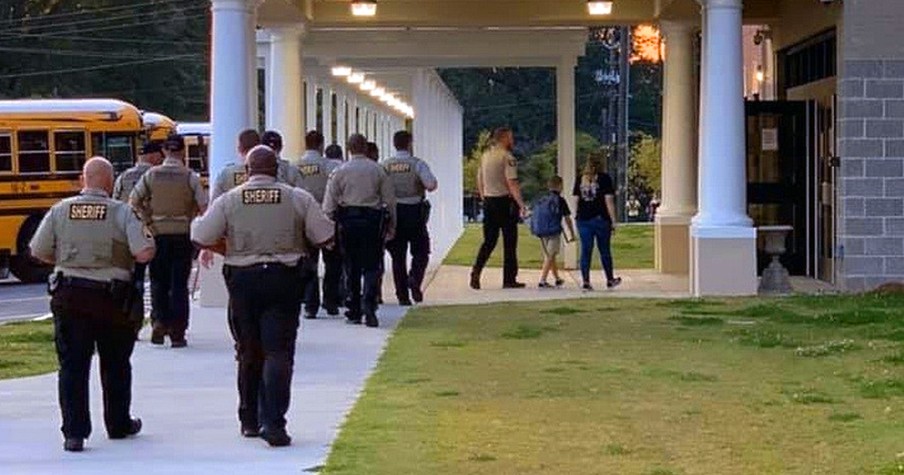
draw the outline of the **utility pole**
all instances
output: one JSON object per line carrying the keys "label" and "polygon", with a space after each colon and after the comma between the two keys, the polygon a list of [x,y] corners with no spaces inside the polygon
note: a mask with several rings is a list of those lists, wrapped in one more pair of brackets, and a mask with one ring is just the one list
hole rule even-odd
{"label": "utility pole", "polygon": [[616,184],[618,188],[616,203],[620,222],[627,222],[626,206],[628,194],[629,131],[629,108],[630,86],[630,57],[632,46],[630,27],[622,26],[619,30],[620,43],[619,54],[618,120],[617,145],[617,171]]}

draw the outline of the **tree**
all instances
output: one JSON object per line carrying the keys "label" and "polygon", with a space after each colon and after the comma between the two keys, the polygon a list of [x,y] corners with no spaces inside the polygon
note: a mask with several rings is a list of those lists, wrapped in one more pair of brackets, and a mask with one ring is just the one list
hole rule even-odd
{"label": "tree", "polygon": [[[558,149],[557,142],[553,141],[545,145],[537,152],[526,159],[520,167],[519,175],[525,199],[531,201],[547,189],[547,183],[550,178],[558,173],[557,169],[558,159]],[[592,153],[599,152],[604,149],[596,138],[585,132],[578,132],[576,136],[575,149],[576,163],[579,172],[581,166]],[[565,183],[566,192],[574,183]]]}
{"label": "tree", "polygon": [[484,130],[479,133],[477,141],[475,145],[469,154],[463,158],[463,189],[465,194],[477,195],[477,174],[481,157],[485,151],[489,148],[491,141],[491,132]]}
{"label": "tree", "polygon": [[661,144],[660,140],[640,132],[637,137],[636,141],[631,150],[632,161],[629,167],[629,185],[631,189],[648,194],[661,195]]}

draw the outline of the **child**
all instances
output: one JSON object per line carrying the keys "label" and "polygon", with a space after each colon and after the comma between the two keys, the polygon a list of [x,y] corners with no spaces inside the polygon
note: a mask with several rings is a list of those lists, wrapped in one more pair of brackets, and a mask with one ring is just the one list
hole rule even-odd
{"label": "child", "polygon": [[549,193],[538,200],[534,207],[532,221],[532,231],[540,238],[544,261],[539,288],[553,288],[546,280],[551,270],[555,280],[554,287],[560,287],[565,283],[558,273],[557,258],[561,248],[561,237],[563,230],[562,223],[563,218],[569,231],[568,236],[574,236],[574,230],[569,207],[566,201],[561,195],[563,184],[562,177],[554,176],[548,182]]}

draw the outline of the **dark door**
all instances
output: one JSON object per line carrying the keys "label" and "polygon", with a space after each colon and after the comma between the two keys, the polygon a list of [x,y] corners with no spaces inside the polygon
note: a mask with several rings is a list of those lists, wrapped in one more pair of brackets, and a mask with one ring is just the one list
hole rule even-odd
{"label": "dark door", "polygon": [[[782,261],[792,275],[806,275],[808,271],[808,220],[807,203],[808,175],[807,171],[810,134],[807,103],[794,101],[751,101],[746,103],[746,115],[748,198],[748,213],[753,218],[755,226],[778,225],[789,225],[795,227],[787,243],[788,249]],[[762,246],[758,244],[758,271],[762,271],[769,262],[769,257],[762,252]]]}

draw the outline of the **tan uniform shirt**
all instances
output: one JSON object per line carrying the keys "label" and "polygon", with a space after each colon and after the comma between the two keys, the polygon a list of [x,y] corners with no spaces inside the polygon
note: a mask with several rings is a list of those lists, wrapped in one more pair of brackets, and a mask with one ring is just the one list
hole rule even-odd
{"label": "tan uniform shirt", "polygon": [[[266,187],[280,190],[280,199],[290,199],[299,222],[304,228],[295,230],[302,234],[305,240],[316,245],[324,244],[333,238],[335,225],[322,211],[312,196],[304,190],[279,183],[272,177],[261,175],[255,175],[244,184],[229,191],[215,200],[205,214],[192,223],[191,237],[193,241],[205,246],[215,245],[220,239],[226,238],[230,230],[246,223],[235,223],[233,217],[238,206],[245,206],[243,191],[247,189]],[[231,255],[227,246],[225,264],[235,266],[247,266],[264,263],[276,262],[294,266],[306,252],[303,245],[298,245],[292,252],[274,253],[265,253],[254,255]],[[268,231],[267,223],[262,223],[259,236],[265,236]]]}
{"label": "tan uniform shirt", "polygon": [[[116,241],[127,246],[132,255],[154,246],[153,237],[129,205],[110,198],[105,191],[96,189],[83,189],[81,195],[63,200],[54,205],[45,216],[35,233],[30,243],[32,254],[42,257],[52,256],[57,263],[62,261],[63,244],[67,237],[63,235],[64,222],[72,212],[71,205],[76,205],[81,201],[106,205],[105,211],[113,221],[114,235],[103,237],[111,242]],[[115,266],[111,265],[99,268],[56,267],[54,272],[62,272],[65,276],[82,278],[105,282],[116,280],[127,281],[131,279],[131,272]],[[70,252],[91,252],[91,249],[70,249]]]}
{"label": "tan uniform shirt", "polygon": [[[153,216],[153,210],[149,209],[151,194],[150,187],[147,182],[147,173],[145,173],[135,186],[130,196],[130,202],[136,210],[142,216],[149,217]],[[207,194],[203,188],[198,173],[191,172],[189,178],[189,183],[197,208],[202,209],[207,206],[209,199]],[[166,158],[160,167],[174,167],[183,168],[186,166],[182,162],[176,159]]]}
{"label": "tan uniform shirt", "polygon": [[354,156],[347,162],[333,172],[328,181],[322,209],[332,217],[340,207],[362,207],[380,209],[386,205],[391,217],[388,231],[391,235],[395,231],[396,215],[396,201],[393,183],[381,165],[364,156]]}
{"label": "tan uniform shirt", "polygon": [[308,150],[304,154],[299,162],[297,169],[301,178],[301,182],[300,187],[311,193],[318,202],[322,203],[324,198],[327,182],[333,171],[342,165],[341,161],[329,159],[324,157],[317,151]]}
{"label": "tan uniform shirt", "polygon": [[[247,171],[244,163],[234,163],[223,169],[217,177],[212,190],[211,200],[214,200],[223,194],[244,183],[247,179]],[[294,187],[302,187],[302,178],[298,170],[287,161],[280,159],[278,161],[277,181],[287,184]]]}
{"label": "tan uniform shirt", "polygon": [[289,162],[283,159],[278,159],[278,164],[277,179],[278,181],[294,187],[302,188],[302,177],[299,170]]}
{"label": "tan uniform shirt", "polygon": [[395,188],[397,203],[402,204],[419,204],[425,200],[425,191],[437,188],[437,180],[427,163],[405,151],[397,151],[395,156],[383,162],[383,166],[392,180]]}
{"label": "tan uniform shirt", "polygon": [[118,176],[115,182],[112,198],[119,201],[128,202],[132,191],[139,180],[152,166],[149,162],[139,162],[134,166],[125,171]]}
{"label": "tan uniform shirt", "polygon": [[483,183],[483,191],[484,197],[503,197],[510,196],[510,192],[508,188],[508,180],[518,180],[517,161],[511,152],[501,147],[496,146],[489,149],[482,155],[480,165],[478,172],[479,175],[478,180]]}

